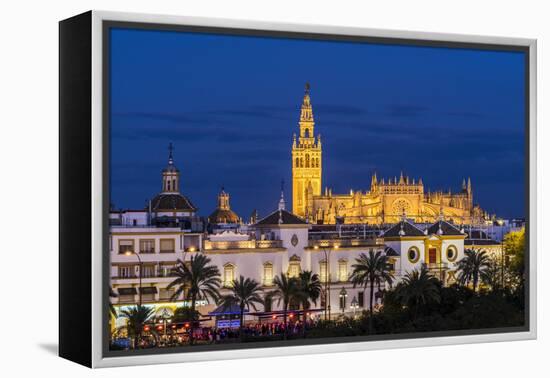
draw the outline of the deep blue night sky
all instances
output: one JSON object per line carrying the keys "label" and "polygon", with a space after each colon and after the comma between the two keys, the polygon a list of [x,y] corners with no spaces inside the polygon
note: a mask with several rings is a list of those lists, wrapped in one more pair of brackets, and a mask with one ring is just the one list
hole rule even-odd
{"label": "deep blue night sky", "polygon": [[423,177],[425,188],[459,190],[463,177],[471,176],[475,201],[488,211],[504,217],[524,216],[524,53],[303,40],[114,29],[111,33],[111,199],[117,208],[140,208],[161,189],[160,171],[166,164],[168,143],[174,142],[176,166],[181,170],[181,191],[198,206],[200,215],[207,215],[214,210],[221,185],[231,194],[231,207],[246,220],[255,207],[262,217],[277,207],[281,179],[285,179],[287,202],[291,199],[291,171],[290,152],[293,133],[298,131],[299,113],[305,82],[310,82],[316,134],[321,133],[323,142],[323,186],[333,187],[333,192],[349,192],[350,188],[368,190],[373,171],[380,177],[399,176],[401,169],[411,177]]}

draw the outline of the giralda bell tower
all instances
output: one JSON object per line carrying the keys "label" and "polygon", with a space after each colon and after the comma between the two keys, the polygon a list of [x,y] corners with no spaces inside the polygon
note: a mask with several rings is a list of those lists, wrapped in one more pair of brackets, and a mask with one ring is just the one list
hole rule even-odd
{"label": "giralda bell tower", "polygon": [[322,148],[320,134],[315,138],[314,129],[314,120],[310,96],[310,88],[309,83],[306,83],[305,92],[301,109],[299,125],[299,137],[293,136],[292,153],[292,182],[293,198],[292,205],[294,214],[303,217],[307,217],[307,199],[312,196],[316,196],[321,194],[322,175]]}

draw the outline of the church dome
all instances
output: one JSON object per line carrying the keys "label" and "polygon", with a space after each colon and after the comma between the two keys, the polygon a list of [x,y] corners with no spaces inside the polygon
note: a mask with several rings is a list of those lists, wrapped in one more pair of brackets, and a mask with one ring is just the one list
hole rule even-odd
{"label": "church dome", "polygon": [[197,209],[187,197],[180,193],[180,170],[175,166],[173,156],[173,147],[170,142],[169,149],[168,165],[162,170],[162,191],[151,200],[151,210],[155,212],[163,212],[167,211],[172,212],[195,212]]}
{"label": "church dome", "polygon": [[231,210],[229,202],[230,197],[228,193],[225,192],[223,188],[222,189],[218,196],[218,205],[216,209],[208,218],[209,223],[216,224],[234,224],[240,222],[240,218],[235,212]]}
{"label": "church dome", "polygon": [[189,212],[193,212],[197,210],[197,209],[188,198],[183,195],[179,193],[161,193],[154,197],[151,201],[151,211],[168,211]]}
{"label": "church dome", "polygon": [[227,223],[239,223],[239,218],[237,214],[231,210],[227,210],[217,209],[208,217],[209,222],[214,224]]}

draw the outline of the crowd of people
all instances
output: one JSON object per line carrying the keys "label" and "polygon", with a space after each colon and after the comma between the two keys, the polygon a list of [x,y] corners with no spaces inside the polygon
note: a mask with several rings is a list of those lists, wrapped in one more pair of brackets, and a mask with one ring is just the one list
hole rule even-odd
{"label": "crowd of people", "polygon": [[[300,320],[290,319],[286,324],[281,320],[265,319],[255,323],[247,324],[241,329],[237,327],[202,327],[194,329],[193,334],[194,342],[198,344],[213,344],[237,342],[242,338],[251,341],[255,338],[259,340],[264,339],[272,339],[281,338],[285,333],[288,336],[301,334],[303,332],[304,322]],[[164,334],[151,331],[154,327],[142,333],[139,343],[139,349],[147,348],[185,345],[190,343],[190,330],[186,327],[181,329],[183,332],[173,328]],[[113,338],[112,343],[116,349],[127,349],[130,345],[129,339],[125,336],[121,337]],[[314,325],[315,320],[311,319],[304,325],[309,328]]]}

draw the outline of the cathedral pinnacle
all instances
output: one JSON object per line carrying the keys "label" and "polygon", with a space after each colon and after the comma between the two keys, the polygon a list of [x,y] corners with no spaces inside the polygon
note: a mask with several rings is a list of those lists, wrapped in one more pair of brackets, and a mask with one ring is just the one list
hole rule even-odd
{"label": "cathedral pinnacle", "polygon": [[170,141],[169,146],[169,154],[168,163],[169,165],[173,165],[173,145]]}
{"label": "cathedral pinnacle", "polygon": [[278,209],[279,211],[284,210],[286,206],[284,198],[284,180],[282,180],[281,183],[281,194],[279,202]]}

